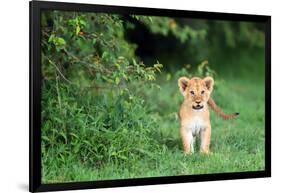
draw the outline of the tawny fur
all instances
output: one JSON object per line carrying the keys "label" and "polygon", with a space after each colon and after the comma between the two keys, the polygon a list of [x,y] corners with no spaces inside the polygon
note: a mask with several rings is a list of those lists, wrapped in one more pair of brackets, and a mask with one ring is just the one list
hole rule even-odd
{"label": "tawny fur", "polygon": [[195,141],[195,137],[199,136],[201,141],[200,146],[200,152],[207,154],[209,153],[209,149],[211,136],[211,130],[210,115],[208,107],[209,105],[213,111],[225,120],[235,118],[239,115],[238,113],[227,115],[218,107],[214,101],[210,96],[213,89],[214,81],[212,77],[207,77],[203,79],[196,77],[189,79],[185,77],[181,77],[178,81],[178,85],[181,92],[184,97],[184,100],[180,108],[179,114],[180,120],[180,134],[182,139],[184,152],[185,154],[193,153],[194,149],[193,145]]}

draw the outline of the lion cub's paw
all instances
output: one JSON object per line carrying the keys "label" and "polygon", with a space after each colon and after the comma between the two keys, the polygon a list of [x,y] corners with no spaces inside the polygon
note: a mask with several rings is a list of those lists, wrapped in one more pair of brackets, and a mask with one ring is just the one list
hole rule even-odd
{"label": "lion cub's paw", "polygon": [[207,155],[208,156],[214,154],[208,150],[202,150],[199,152],[203,155]]}
{"label": "lion cub's paw", "polygon": [[187,152],[186,150],[184,153],[185,157],[186,156],[194,154],[190,151]]}

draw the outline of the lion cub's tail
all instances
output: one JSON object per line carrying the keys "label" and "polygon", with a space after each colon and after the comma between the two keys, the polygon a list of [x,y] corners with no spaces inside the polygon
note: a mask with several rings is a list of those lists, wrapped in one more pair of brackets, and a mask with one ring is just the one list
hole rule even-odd
{"label": "lion cub's tail", "polygon": [[225,120],[233,119],[239,116],[239,113],[227,114],[226,114],[219,108],[211,97],[210,97],[208,101],[208,104],[214,112]]}

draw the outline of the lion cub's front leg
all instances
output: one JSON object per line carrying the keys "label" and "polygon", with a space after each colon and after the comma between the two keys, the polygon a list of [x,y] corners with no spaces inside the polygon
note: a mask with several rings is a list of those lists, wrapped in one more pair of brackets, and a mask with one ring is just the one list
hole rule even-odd
{"label": "lion cub's front leg", "polygon": [[194,152],[193,143],[193,136],[191,131],[187,132],[189,131],[186,131],[186,130],[183,126],[180,128],[180,132],[183,145],[183,149],[185,154],[189,154]]}
{"label": "lion cub's front leg", "polygon": [[200,134],[201,142],[200,148],[200,152],[205,154],[209,154],[209,150],[211,135],[211,126],[208,126],[205,130],[201,130]]}

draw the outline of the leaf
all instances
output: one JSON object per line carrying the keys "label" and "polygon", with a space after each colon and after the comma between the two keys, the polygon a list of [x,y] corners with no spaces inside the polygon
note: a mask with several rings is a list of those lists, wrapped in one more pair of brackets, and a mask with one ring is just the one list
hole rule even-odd
{"label": "leaf", "polygon": [[67,137],[65,133],[64,132],[60,132],[60,135],[64,138],[65,142],[67,141]]}
{"label": "leaf", "polygon": [[77,134],[72,133],[70,133],[70,135],[78,139],[80,138],[76,135]]}
{"label": "leaf", "polygon": [[78,35],[81,29],[79,25],[77,25],[76,28],[76,35]]}
{"label": "leaf", "polygon": [[52,42],[54,39],[55,35],[53,34],[51,34],[48,40],[48,42]]}
{"label": "leaf", "polygon": [[172,77],[171,73],[167,73],[166,78],[167,81],[170,81]]}
{"label": "leaf", "polygon": [[82,26],[86,26],[86,22],[84,20],[80,19],[80,23]]}
{"label": "leaf", "polygon": [[118,77],[115,78],[115,83],[118,85],[120,82],[120,78]]}
{"label": "leaf", "polygon": [[57,42],[61,45],[65,45],[66,43],[64,39],[59,37],[57,40]]}
{"label": "leaf", "polygon": [[89,141],[85,140],[83,140],[83,143],[91,147],[92,145]]}
{"label": "leaf", "polygon": [[123,159],[124,160],[128,160],[128,158],[122,155],[118,155],[117,157]]}
{"label": "leaf", "polygon": [[92,44],[95,45],[96,43],[96,38],[93,38],[92,40]]}
{"label": "leaf", "polygon": [[42,136],[42,139],[46,141],[50,141],[50,139],[46,136]]}
{"label": "leaf", "polygon": [[108,56],[108,52],[104,51],[102,55],[102,57],[103,59],[107,57]]}

